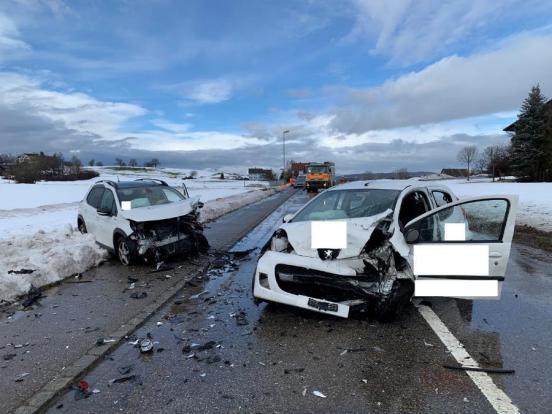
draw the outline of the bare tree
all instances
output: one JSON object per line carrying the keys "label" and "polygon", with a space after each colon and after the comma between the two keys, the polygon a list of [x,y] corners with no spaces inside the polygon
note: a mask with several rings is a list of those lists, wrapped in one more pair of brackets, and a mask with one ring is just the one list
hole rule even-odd
{"label": "bare tree", "polygon": [[407,179],[409,178],[409,174],[408,173],[407,168],[400,168],[394,171],[394,175],[396,179]]}
{"label": "bare tree", "polygon": [[138,164],[136,160],[136,159],[133,158],[129,160],[128,165],[132,167],[136,167]]}
{"label": "bare tree", "polygon": [[476,160],[478,152],[477,147],[473,145],[463,147],[458,153],[457,156],[458,161],[463,163],[467,165],[468,176],[467,178],[469,182],[470,177],[470,165]]}

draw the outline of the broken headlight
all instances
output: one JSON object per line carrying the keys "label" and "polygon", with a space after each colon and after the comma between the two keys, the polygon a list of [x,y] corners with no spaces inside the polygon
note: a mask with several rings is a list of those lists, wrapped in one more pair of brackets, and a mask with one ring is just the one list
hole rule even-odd
{"label": "broken headlight", "polygon": [[293,251],[293,248],[289,242],[287,235],[284,230],[277,230],[272,237],[270,243],[270,250],[278,252],[285,252],[289,253],[289,252]]}
{"label": "broken headlight", "polygon": [[129,220],[129,224],[131,228],[134,232],[139,231],[143,231],[144,229],[144,223],[138,222],[131,220]]}

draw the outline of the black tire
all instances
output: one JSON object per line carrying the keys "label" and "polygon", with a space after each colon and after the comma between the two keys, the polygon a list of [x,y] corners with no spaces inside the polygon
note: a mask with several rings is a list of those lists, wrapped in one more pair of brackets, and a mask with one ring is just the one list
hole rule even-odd
{"label": "black tire", "polygon": [[127,266],[135,265],[137,263],[138,259],[137,251],[135,242],[131,240],[127,237],[120,236],[115,238],[115,252],[117,257],[122,265]]}
{"label": "black tire", "polygon": [[377,319],[382,322],[391,322],[397,318],[403,310],[410,302],[414,292],[414,285],[411,280],[403,279],[399,279],[394,282],[390,295],[382,302],[377,306],[376,315]]}
{"label": "black tire", "polygon": [[78,225],[77,227],[80,233],[85,234],[87,233],[87,230],[85,222],[80,217],[78,220]]}
{"label": "black tire", "polygon": [[199,253],[207,253],[210,247],[209,243],[207,239],[203,234],[204,233],[199,233],[199,232],[195,234],[195,237],[196,247]]}

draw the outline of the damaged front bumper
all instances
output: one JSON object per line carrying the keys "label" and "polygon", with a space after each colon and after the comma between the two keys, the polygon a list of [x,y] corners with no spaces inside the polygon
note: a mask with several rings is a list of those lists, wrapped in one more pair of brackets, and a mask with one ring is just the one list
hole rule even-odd
{"label": "damaged front bumper", "polygon": [[170,255],[180,252],[187,252],[191,253],[204,252],[208,249],[208,243],[203,234],[203,228],[197,220],[197,214],[192,214],[184,216],[168,219],[138,223],[134,222],[131,226],[134,231],[129,238],[136,243],[136,251],[138,255],[146,260],[153,259],[157,261]]}
{"label": "damaged front bumper", "polygon": [[393,284],[397,278],[397,273],[391,272],[384,277],[361,273],[358,269],[364,267],[363,259],[359,258],[324,261],[320,259],[273,251],[266,251],[264,255],[259,259],[253,283],[253,294],[255,298],[294,306],[322,313],[330,314],[347,318],[352,308],[360,307],[386,299],[392,290]]}
{"label": "damaged front bumper", "polygon": [[189,235],[183,234],[182,235],[169,237],[161,240],[156,240],[153,238],[135,238],[137,245],[137,249],[138,255],[143,256],[150,252],[154,253],[158,251],[163,250],[167,251],[167,253],[174,253],[180,250],[186,250],[190,246]]}

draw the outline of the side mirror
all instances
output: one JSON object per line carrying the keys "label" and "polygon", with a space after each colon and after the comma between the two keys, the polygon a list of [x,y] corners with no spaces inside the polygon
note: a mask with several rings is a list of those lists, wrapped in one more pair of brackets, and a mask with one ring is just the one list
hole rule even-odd
{"label": "side mirror", "polygon": [[111,208],[110,208],[102,207],[104,208],[99,208],[97,209],[97,213],[102,216],[108,216],[112,215],[111,212]]}
{"label": "side mirror", "polygon": [[283,218],[283,223],[287,223],[288,222],[293,218],[293,214],[286,214]]}
{"label": "side mirror", "polygon": [[419,238],[420,234],[418,230],[414,228],[410,228],[406,231],[405,238],[406,242],[410,244],[417,242]]}

